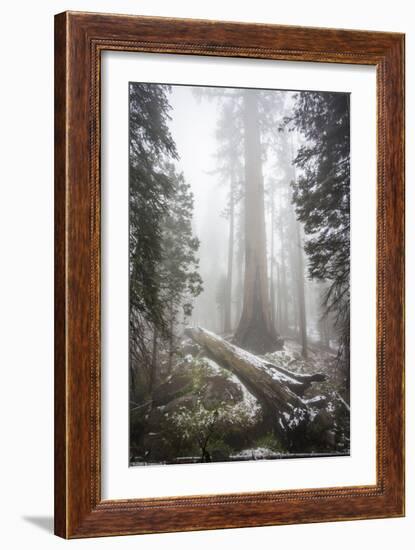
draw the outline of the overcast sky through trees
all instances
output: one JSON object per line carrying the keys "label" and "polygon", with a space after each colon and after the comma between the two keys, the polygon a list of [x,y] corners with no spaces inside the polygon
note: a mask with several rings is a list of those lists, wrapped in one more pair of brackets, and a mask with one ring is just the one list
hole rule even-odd
{"label": "overcast sky through trees", "polygon": [[[195,301],[194,311],[189,323],[203,326],[212,330],[222,332],[220,328],[220,316],[217,292],[220,279],[226,275],[229,231],[229,222],[224,215],[229,193],[229,187],[215,172],[218,163],[216,157],[219,142],[215,136],[219,120],[221,105],[221,99],[204,97],[203,90],[217,90],[221,92],[221,88],[207,88],[173,85],[169,98],[172,109],[169,126],[179,154],[178,169],[182,171],[185,179],[190,184],[194,197],[193,225],[195,234],[200,240],[199,256],[200,260],[200,273],[204,282],[204,291]],[[279,160],[269,151],[263,163],[264,182],[266,191],[269,177],[283,180],[288,190],[289,180],[285,173],[278,174],[275,165]],[[293,104],[295,91],[275,91],[283,95],[284,107],[280,113],[281,124],[284,116],[288,115]],[[270,214],[268,209],[266,213],[267,239],[268,246],[271,239]],[[292,140],[296,152],[297,142],[301,142],[301,137],[296,133],[286,139]],[[279,232],[274,229],[275,246],[279,247]],[[278,128],[274,132],[278,136]]]}

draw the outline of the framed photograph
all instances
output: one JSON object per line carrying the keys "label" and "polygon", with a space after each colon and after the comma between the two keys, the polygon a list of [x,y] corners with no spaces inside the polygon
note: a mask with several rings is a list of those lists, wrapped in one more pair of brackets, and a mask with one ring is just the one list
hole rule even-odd
{"label": "framed photograph", "polygon": [[55,17],[55,533],[70,538],[404,516],[404,34],[67,12]]}

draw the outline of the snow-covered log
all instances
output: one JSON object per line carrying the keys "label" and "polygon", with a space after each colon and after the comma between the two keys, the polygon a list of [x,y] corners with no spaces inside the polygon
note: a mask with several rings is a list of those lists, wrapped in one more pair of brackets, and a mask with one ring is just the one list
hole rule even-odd
{"label": "snow-covered log", "polygon": [[[247,388],[261,403],[264,414],[264,419],[287,445],[291,450],[301,446],[307,437],[307,427],[310,422],[310,410],[308,404],[301,397],[308,386],[314,381],[324,381],[324,375],[311,375],[297,374],[266,362],[257,356],[230,343],[213,333],[201,328],[189,328],[185,331],[194,341],[204,348],[209,356],[224,368],[235,374]],[[271,365],[274,369],[272,377],[269,372]]]}
{"label": "snow-covered log", "polygon": [[311,386],[313,382],[322,382],[326,380],[326,376],[324,374],[320,373],[309,374],[295,373],[289,370],[275,364],[263,361],[263,364],[270,369],[279,373],[286,376],[287,380],[287,386],[291,389],[301,397],[302,397],[305,391]]}

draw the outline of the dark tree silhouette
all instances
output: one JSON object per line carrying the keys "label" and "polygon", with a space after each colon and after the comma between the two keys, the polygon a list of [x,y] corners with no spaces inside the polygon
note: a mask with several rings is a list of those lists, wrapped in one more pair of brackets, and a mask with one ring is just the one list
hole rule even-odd
{"label": "dark tree silhouette", "polygon": [[161,224],[162,232],[162,258],[157,270],[157,278],[159,285],[159,297],[165,305],[164,307],[168,321],[168,360],[167,373],[171,372],[173,356],[175,351],[175,326],[179,320],[180,313],[185,318],[191,315],[193,307],[192,300],[202,292],[202,280],[198,272],[199,262],[197,255],[199,247],[199,240],[193,234],[191,225],[193,212],[193,195],[190,189],[190,185],[185,182],[182,174],[177,174],[173,165],[168,165],[166,172],[173,185],[174,192],[169,204],[169,208]]}
{"label": "dark tree silhouette", "polygon": [[129,230],[130,306],[130,371],[131,381],[130,388],[135,399],[135,393],[146,384],[137,384],[139,378],[144,381],[143,373],[147,373],[147,384],[151,386],[154,382],[155,342],[158,333],[167,333],[168,325],[163,302],[160,297],[157,270],[162,257],[162,221],[168,209],[169,201],[173,194],[174,187],[172,181],[165,172],[165,161],[178,158],[175,144],[168,127],[169,115],[171,109],[168,98],[171,87],[151,84],[130,83],[129,90],[130,124],[129,137],[129,192],[130,226]]}
{"label": "dark tree silhouette", "polygon": [[349,280],[350,266],[350,146],[349,94],[340,93],[302,92],[297,95],[294,113],[289,122],[295,126],[306,139],[306,143],[301,146],[295,159],[295,163],[303,172],[293,184],[293,198],[298,218],[303,223],[307,239],[305,246],[309,264],[309,274],[311,278],[330,281],[324,299],[325,313],[334,313],[341,340],[342,355],[346,362],[348,371],[349,356],[350,310]]}
{"label": "dark tree silhouette", "polygon": [[[130,83],[130,134],[129,197],[130,219],[129,247],[130,273],[130,371],[132,382],[130,386],[133,392],[142,391],[146,386],[151,393],[155,383],[158,358],[158,343],[161,339],[169,342],[169,367],[173,356],[174,327],[180,306],[186,316],[191,314],[191,300],[185,299],[201,292],[201,279],[197,272],[198,266],[196,254],[200,242],[192,236],[191,221],[193,209],[193,197],[181,174],[175,171],[172,161],[179,159],[168,125],[171,109],[168,98],[171,88],[165,85]],[[148,373],[145,385],[142,373]],[[141,374],[140,384],[136,383]]]}

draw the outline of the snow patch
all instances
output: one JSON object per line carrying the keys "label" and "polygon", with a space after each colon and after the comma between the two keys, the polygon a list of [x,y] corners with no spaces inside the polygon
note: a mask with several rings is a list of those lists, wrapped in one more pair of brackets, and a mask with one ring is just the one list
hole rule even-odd
{"label": "snow patch", "polygon": [[245,411],[248,415],[252,419],[259,415],[261,411],[261,407],[256,397],[251,394],[245,386],[239,379],[237,376],[231,373],[229,379],[238,386],[241,390],[243,395],[243,399],[242,401],[244,405]]}
{"label": "snow patch", "polygon": [[268,459],[277,458],[281,455],[267,448],[263,447],[259,447],[257,448],[253,448],[245,449],[235,454],[232,454],[231,457],[232,459],[249,460],[249,459],[253,460]]}

